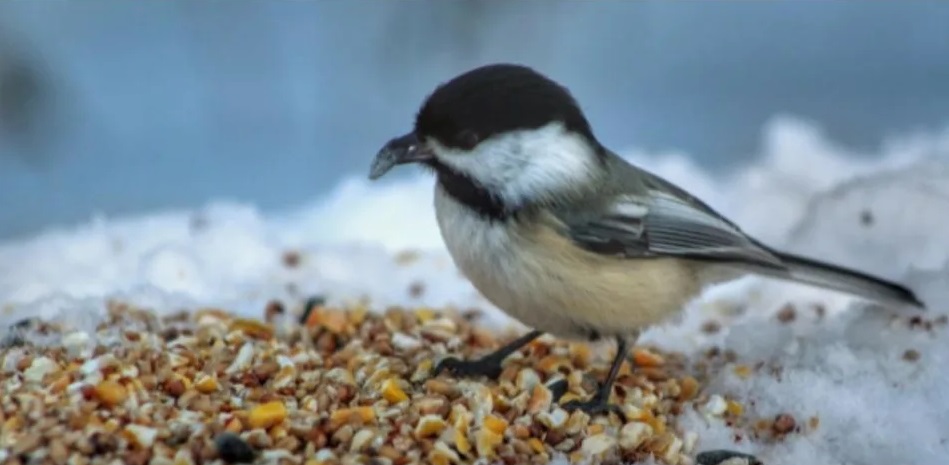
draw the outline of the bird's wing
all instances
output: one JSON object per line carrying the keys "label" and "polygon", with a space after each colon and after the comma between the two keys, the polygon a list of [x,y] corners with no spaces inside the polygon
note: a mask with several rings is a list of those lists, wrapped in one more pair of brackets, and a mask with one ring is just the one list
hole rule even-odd
{"label": "bird's wing", "polygon": [[628,258],[671,257],[723,261],[774,269],[785,269],[780,259],[745,234],[735,225],[684,191],[659,178],[649,178],[642,189],[632,192],[619,193],[595,207],[578,211],[554,213],[562,227],[562,233],[584,248],[597,253]]}

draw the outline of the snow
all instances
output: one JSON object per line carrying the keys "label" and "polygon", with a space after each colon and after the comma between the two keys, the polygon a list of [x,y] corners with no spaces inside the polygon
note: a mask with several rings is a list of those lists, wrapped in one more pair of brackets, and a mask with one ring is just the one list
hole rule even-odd
{"label": "snow", "polygon": [[[685,428],[700,431],[705,448],[721,447],[755,453],[767,463],[782,464],[815,463],[895,463],[938,464],[949,455],[949,405],[943,391],[949,380],[949,341],[943,327],[933,334],[909,327],[906,318],[894,320],[891,314],[869,305],[830,305],[827,316],[819,321],[813,312],[801,324],[774,325],[774,312],[782,300],[806,303],[800,294],[769,293],[774,304],[754,309],[771,308],[769,312],[748,315],[731,325],[723,344],[742,357],[780,364],[784,368],[780,382],[772,376],[757,376],[745,381],[728,370],[721,371],[713,382],[716,392],[729,392],[739,399],[755,400],[755,411],[767,419],[785,411],[798,411],[799,418],[820,417],[820,428],[814,433],[773,446],[749,443],[735,445],[731,432],[692,414]],[[789,233],[788,249],[806,250],[816,256],[906,282],[921,295],[930,310],[922,316],[929,319],[949,311],[949,163],[929,160],[903,170],[852,180],[814,196],[805,209],[809,212]],[[919,351],[921,359],[913,363],[902,358],[907,350]],[[862,214],[868,210],[874,220],[865,221]]]}
{"label": "snow", "polygon": [[[27,315],[66,319],[80,327],[94,322],[106,298],[119,297],[163,311],[214,305],[258,317],[269,299],[298,300],[324,294],[332,304],[367,299],[375,309],[388,305],[483,307],[494,324],[510,323],[501,312],[487,304],[455,270],[442,245],[432,212],[432,178],[419,172],[413,177],[371,183],[362,177],[345,178],[329,195],[294,211],[264,215],[251,205],[214,201],[193,210],[162,212],[131,218],[95,218],[84,224],[46,231],[31,238],[0,244],[0,325],[4,327]],[[780,380],[765,372],[743,379],[726,369],[713,379],[712,392],[756,401],[745,408],[761,418],[792,411],[801,422],[811,415],[820,417],[819,429],[773,444],[746,439],[735,444],[733,431],[718,420],[689,412],[682,427],[700,433],[698,450],[721,448],[752,452],[770,464],[854,464],[887,463],[934,464],[949,455],[949,398],[942,393],[949,380],[949,343],[944,326],[927,333],[849,297],[827,291],[757,279],[747,279],[711,290],[687,308],[681,320],[645,332],[641,342],[694,354],[714,344],[735,351],[740,360],[758,360],[782,366]],[[681,152],[622,151],[630,160],[690,190],[766,243],[855,267],[911,285],[928,304],[927,320],[949,311],[949,130],[893,138],[872,154],[858,154],[829,140],[811,123],[781,116],[765,126],[759,162],[721,176],[710,175]],[[775,313],[790,301],[799,310],[792,324],[776,324]],[[708,318],[722,322],[723,330],[710,336],[699,329]],[[291,251],[300,255],[299,266],[286,267],[283,256]],[[909,348],[922,355],[915,363],[902,359]],[[424,291],[417,297],[408,291],[415,283],[424,283]],[[813,309],[819,305],[827,311],[822,318]]]}

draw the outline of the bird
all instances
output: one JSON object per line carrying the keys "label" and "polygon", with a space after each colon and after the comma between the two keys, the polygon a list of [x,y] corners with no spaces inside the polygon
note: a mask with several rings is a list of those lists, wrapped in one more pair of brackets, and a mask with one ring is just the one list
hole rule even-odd
{"label": "bird", "polygon": [[870,274],[769,247],[744,232],[739,226],[684,189],[624,159],[601,143],[571,90],[528,65],[512,63],[490,63],[471,69],[437,85],[419,106],[411,132],[389,139],[373,157],[368,178],[376,181],[398,165],[417,164],[435,176],[434,209],[440,235],[456,267],[489,302],[531,330],[487,355],[467,360],[447,356],[437,364],[433,374],[449,371],[460,377],[499,377],[504,360],[543,334],[574,341],[593,342],[612,339],[618,348],[605,378],[587,400],[573,399],[561,407],[596,414],[620,413],[619,407],[610,402],[614,383],[630,347],[644,330],[681,314],[687,303],[708,287],[752,274],[830,289],[887,305],[925,308],[910,289]]}

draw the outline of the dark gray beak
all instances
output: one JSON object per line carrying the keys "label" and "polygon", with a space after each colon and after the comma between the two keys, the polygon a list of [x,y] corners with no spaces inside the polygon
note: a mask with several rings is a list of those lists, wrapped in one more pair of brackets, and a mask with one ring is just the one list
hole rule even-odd
{"label": "dark gray beak", "polygon": [[433,154],[424,148],[417,138],[414,132],[390,140],[376,155],[371,166],[369,176],[369,180],[376,180],[384,175],[397,165],[422,162],[433,159]]}

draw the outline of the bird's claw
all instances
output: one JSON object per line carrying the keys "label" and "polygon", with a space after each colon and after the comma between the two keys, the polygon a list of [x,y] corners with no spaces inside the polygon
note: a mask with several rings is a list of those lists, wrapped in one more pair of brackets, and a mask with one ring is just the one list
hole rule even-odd
{"label": "bird's claw", "polygon": [[561,379],[548,384],[547,386],[550,391],[552,395],[552,399],[554,403],[559,403],[560,399],[567,393],[568,389],[568,383],[566,379]]}
{"label": "bird's claw", "polygon": [[622,410],[618,405],[610,403],[598,395],[587,401],[572,400],[562,405],[565,410],[569,412],[580,410],[592,416],[602,414],[614,413],[622,419],[624,423],[628,420]]}
{"label": "bird's claw", "polygon": [[444,359],[437,364],[433,371],[433,375],[437,376],[442,372],[447,370],[457,377],[476,377],[483,376],[492,379],[497,379],[500,375],[502,371],[501,363],[494,359],[486,357],[479,359],[466,361],[451,357]]}

